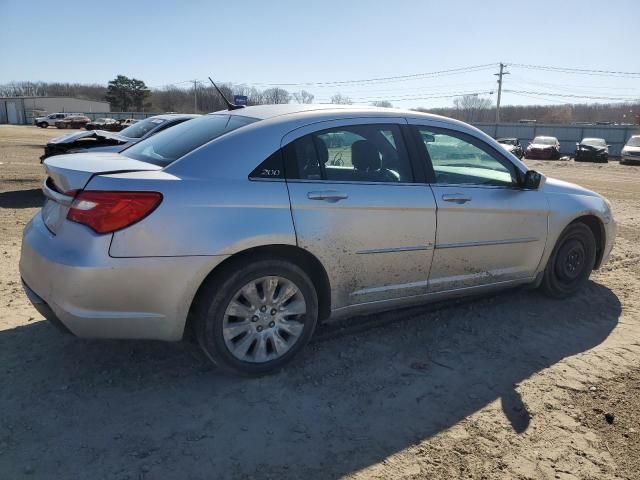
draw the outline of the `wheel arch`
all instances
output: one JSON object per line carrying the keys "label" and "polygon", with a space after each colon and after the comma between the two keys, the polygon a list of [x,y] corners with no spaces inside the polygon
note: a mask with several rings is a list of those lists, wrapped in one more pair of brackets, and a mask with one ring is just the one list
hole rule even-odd
{"label": "wheel arch", "polygon": [[598,269],[601,265],[606,243],[606,233],[604,225],[600,218],[592,214],[586,214],[588,215],[583,215],[574,219],[569,225],[580,223],[585,224],[592,232],[596,241],[596,262],[593,269]]}
{"label": "wheel arch", "polygon": [[202,290],[204,285],[211,281],[215,281],[224,277],[226,273],[240,263],[252,258],[260,256],[269,256],[290,261],[305,271],[314,285],[318,296],[319,321],[329,318],[331,311],[331,288],[328,275],[322,263],[311,253],[297,246],[282,244],[274,244],[250,248],[233,254],[218,265],[205,277],[198,288],[189,308],[183,336],[192,337],[193,310]]}

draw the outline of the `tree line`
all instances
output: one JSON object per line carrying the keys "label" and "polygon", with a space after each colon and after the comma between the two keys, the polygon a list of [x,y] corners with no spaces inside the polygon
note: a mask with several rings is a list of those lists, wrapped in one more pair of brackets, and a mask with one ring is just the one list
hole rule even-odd
{"label": "tree line", "polygon": [[[100,101],[109,101],[112,111],[140,111],[155,112],[203,113],[225,109],[226,105],[212,85],[199,82],[187,89],[172,85],[160,88],[150,88],[141,80],[119,75],[106,85],[54,82],[16,82],[0,85],[0,96],[67,96]],[[521,120],[535,120],[541,123],[602,122],[640,123],[640,103],[624,103],[602,104],[589,104],[539,105],[517,105],[501,106],[501,122],[517,122]],[[452,107],[432,108],[418,107],[417,111],[433,113],[469,122],[493,122],[495,118],[495,107],[491,99],[473,94],[454,98]],[[227,83],[218,86],[231,101],[235,95],[246,95],[248,105],[294,103],[313,103],[314,95],[304,90],[290,92],[284,88],[275,87],[262,90],[251,87]],[[335,104],[351,104],[353,100],[337,91],[329,100]],[[389,101],[375,101],[372,105],[383,107],[393,107]]]}
{"label": "tree line", "polygon": [[[534,120],[540,123],[562,123],[589,122],[640,123],[640,103],[619,103],[603,104],[599,103],[585,104],[539,105],[515,105],[501,106],[500,113],[500,121],[506,123],[516,123],[522,120]],[[452,107],[436,108],[416,108],[415,110],[449,117],[471,123],[480,122],[494,122],[496,117],[496,108],[489,98],[483,98],[472,94],[454,99]]]}

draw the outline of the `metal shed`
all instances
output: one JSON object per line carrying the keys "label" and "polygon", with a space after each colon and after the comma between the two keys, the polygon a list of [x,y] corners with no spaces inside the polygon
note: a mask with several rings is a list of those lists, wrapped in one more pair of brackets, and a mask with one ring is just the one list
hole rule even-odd
{"label": "metal shed", "polygon": [[0,124],[6,123],[15,124],[32,124],[35,117],[50,113],[63,112],[76,112],[80,113],[89,112],[110,112],[110,104],[107,102],[96,101],[76,98],[72,97],[52,97],[54,96],[42,97],[24,96],[22,97],[0,97]]}

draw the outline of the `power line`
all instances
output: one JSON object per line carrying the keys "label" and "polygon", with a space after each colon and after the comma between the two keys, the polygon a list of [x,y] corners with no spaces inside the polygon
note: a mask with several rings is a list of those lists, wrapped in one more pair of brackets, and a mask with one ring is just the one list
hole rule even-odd
{"label": "power line", "polygon": [[596,100],[606,100],[629,101],[629,102],[638,101],[640,98],[638,97],[607,96],[593,96],[585,95],[567,94],[548,92],[527,91],[517,90],[505,90],[504,91],[509,93],[520,94],[541,95],[553,97],[576,98]]}
{"label": "power line", "polygon": [[[438,95],[411,96],[389,97],[358,97],[349,99],[357,103],[362,103],[387,100],[385,101],[399,101],[422,100],[445,98],[451,98],[469,95],[482,95],[486,94],[490,95],[494,93],[493,91],[466,91],[462,92],[452,92],[448,94]],[[319,102],[324,102],[331,99],[319,99]]]}
{"label": "power line", "polygon": [[436,71],[397,76],[383,77],[377,77],[353,80],[342,80],[315,82],[306,82],[290,83],[286,82],[278,83],[244,83],[241,85],[250,85],[276,87],[308,86],[327,87],[332,87],[344,85],[363,84],[392,83],[417,79],[460,74],[479,71],[493,68],[496,64],[485,64],[466,67],[461,67],[453,69]]}
{"label": "power line", "polygon": [[633,78],[636,77],[640,77],[640,72],[611,71],[609,70],[583,69],[564,67],[558,67],[542,65],[536,65],[512,63],[511,66],[514,67],[562,73],[567,73],[602,76],[621,76],[623,77],[628,76]]}

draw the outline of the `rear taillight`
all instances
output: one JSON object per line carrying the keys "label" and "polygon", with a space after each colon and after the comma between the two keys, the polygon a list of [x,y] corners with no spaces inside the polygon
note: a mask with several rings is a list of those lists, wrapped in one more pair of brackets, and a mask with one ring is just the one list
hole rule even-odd
{"label": "rear taillight", "polygon": [[98,233],[110,233],[127,227],[141,220],[151,213],[162,201],[162,195],[157,192],[93,191],[83,191],[76,196],[67,215],[67,219],[88,226]]}

